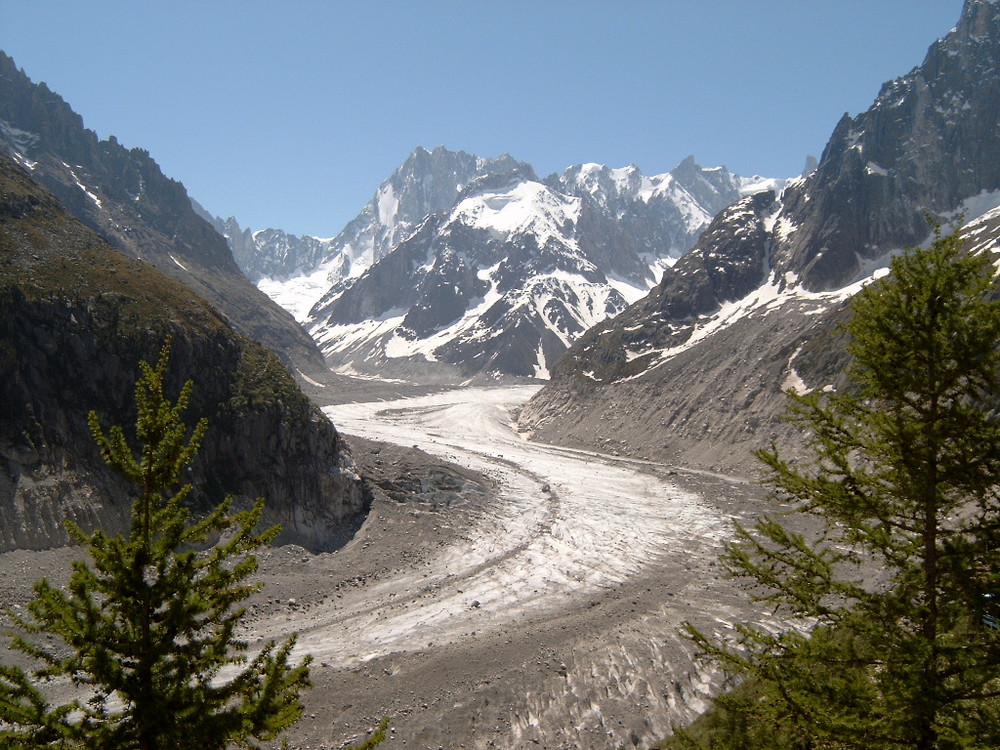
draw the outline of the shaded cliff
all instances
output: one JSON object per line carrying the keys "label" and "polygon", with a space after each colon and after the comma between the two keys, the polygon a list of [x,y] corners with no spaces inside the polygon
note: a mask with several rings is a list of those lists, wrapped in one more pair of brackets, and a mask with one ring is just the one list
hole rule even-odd
{"label": "shaded cliff", "polygon": [[193,422],[203,415],[209,419],[209,432],[188,478],[197,488],[192,502],[203,507],[230,493],[246,499],[265,496],[268,522],[283,524],[283,539],[316,549],[328,547],[347,521],[366,509],[364,488],[334,426],[301,394],[284,365],[260,345],[234,332],[225,318],[183,284],[118,251],[71,216],[58,200],[4,155],[0,154],[0,549],[41,548],[66,543],[62,520],[68,516],[85,527],[123,528],[129,521],[129,491],[102,463],[85,424],[88,410],[96,410],[103,424],[122,424],[127,432],[136,419],[132,394],[139,359],[153,360],[167,335],[174,340],[167,392],[175,394],[184,380],[193,379],[196,386],[187,417]]}

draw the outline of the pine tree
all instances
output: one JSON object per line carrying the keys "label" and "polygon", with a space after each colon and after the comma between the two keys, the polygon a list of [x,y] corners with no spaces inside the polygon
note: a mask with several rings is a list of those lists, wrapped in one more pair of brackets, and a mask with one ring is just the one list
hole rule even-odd
{"label": "pine tree", "polygon": [[[65,591],[41,580],[35,586],[28,617],[14,619],[25,632],[12,638],[11,647],[35,659],[39,666],[30,672],[0,665],[0,746],[7,748],[67,747],[94,750],[169,750],[192,747],[217,750],[233,745],[253,747],[255,741],[271,741],[299,719],[303,709],[298,696],[309,684],[309,656],[293,665],[294,634],[278,647],[273,641],[253,656],[236,632],[246,610],[240,605],[262,586],[247,580],[258,569],[254,552],[274,538],[279,528],[257,532],[264,504],[259,499],[250,510],[231,513],[231,497],[197,521],[183,504],[192,489],[188,483],[176,489],[183,471],[192,461],[208,424],[202,419],[190,433],[181,419],[193,387],[186,382],[174,404],[164,395],[163,386],[170,344],[165,345],[155,366],[143,361],[136,387],[138,454],[134,454],[120,426],[103,431],[93,411],[88,422],[105,461],[138,488],[128,536],[88,533],[68,523],[73,538],[87,549],[89,560],[75,562]],[[46,680],[69,678],[83,696],[60,706],[49,706],[42,689]],[[55,645],[40,645],[34,636],[55,636]]]}
{"label": "pine tree", "polygon": [[936,234],[932,245],[894,258],[889,275],[871,284],[852,301],[849,388],[838,393],[791,394],[790,418],[807,436],[810,460],[800,465],[784,460],[775,449],[760,452],[774,500],[822,520],[820,538],[795,533],[781,516],[762,518],[751,530],[737,525],[737,540],[723,557],[730,574],[754,581],[756,598],[803,625],[778,634],[752,624],[740,624],[728,643],[715,642],[688,624],[685,629],[704,655],[747,684],[718,700],[721,727],[710,747],[770,747],[782,736],[790,748],[983,748],[1000,746],[1000,632],[990,608],[1000,592],[1000,429],[996,411],[1000,401],[1000,302],[996,302],[996,269],[987,255],[963,253],[958,233]]}

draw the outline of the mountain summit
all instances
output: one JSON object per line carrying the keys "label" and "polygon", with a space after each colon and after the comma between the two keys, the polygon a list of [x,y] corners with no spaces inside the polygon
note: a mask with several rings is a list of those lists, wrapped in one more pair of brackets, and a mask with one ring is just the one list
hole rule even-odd
{"label": "mountain summit", "polygon": [[333,366],[348,371],[423,379],[517,376],[547,378],[551,364],[590,326],[618,312],[647,292],[666,268],[690,248],[715,213],[745,193],[780,182],[734,176],[724,168],[702,169],[691,156],[667,174],[648,177],[634,166],[618,169],[583,163],[541,180],[530,166],[507,155],[490,160],[438,147],[432,151],[419,148],[382,184],[360,214],[335,239],[292,238],[273,229],[248,234],[232,222],[218,222],[247,273],[276,300],[303,320]]}

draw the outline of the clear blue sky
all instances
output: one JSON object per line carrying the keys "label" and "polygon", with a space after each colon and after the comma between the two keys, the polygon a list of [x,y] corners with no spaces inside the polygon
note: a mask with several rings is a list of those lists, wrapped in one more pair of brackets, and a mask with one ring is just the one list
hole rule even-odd
{"label": "clear blue sky", "polygon": [[243,226],[334,236],[416,146],[442,146],[490,157],[506,152],[533,165],[541,177],[575,163],[594,161],[617,167],[635,163],[648,175],[666,172],[691,153],[706,167],[724,164],[736,173],[786,177],[800,172],[808,152],[818,156],[840,115],[866,110],[884,81],[904,74],[922,61],[928,46],[957,23],[962,0],[444,0],[134,1],[1,0],[0,45],[35,82],[43,81],[62,96],[103,139],[113,134],[127,147],[142,147],[214,215],[236,216]]}

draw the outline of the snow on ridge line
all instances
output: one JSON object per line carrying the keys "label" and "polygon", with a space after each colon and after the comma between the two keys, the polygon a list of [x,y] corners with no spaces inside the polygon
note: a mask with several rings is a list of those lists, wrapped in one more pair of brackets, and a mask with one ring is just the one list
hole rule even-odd
{"label": "snow on ridge line", "polygon": [[[501,236],[522,232],[535,235],[539,246],[555,241],[574,253],[581,252],[574,229],[580,218],[583,202],[569,185],[554,189],[536,180],[521,179],[503,188],[477,193],[459,201],[448,210],[450,221],[496,233]],[[349,243],[313,270],[286,280],[271,278],[261,280],[257,286],[302,323],[318,324],[308,314],[336,283],[360,277],[374,264],[375,243],[370,231],[353,247]],[[589,185],[609,198],[617,192],[620,198],[648,202],[656,196],[676,203],[689,232],[700,230],[712,218],[670,172],[648,177],[635,164],[615,169],[595,163],[586,163],[577,167],[575,176],[566,182],[575,183],[577,192]],[[377,237],[391,232],[394,246],[404,235],[411,236],[414,227],[398,225],[401,199],[398,188],[386,181],[376,192],[370,209],[372,224]],[[609,284],[631,304],[649,291],[620,279],[609,279]],[[657,259],[649,264],[655,282],[672,259]],[[308,238],[330,246],[333,239]],[[763,178],[738,178],[748,185]],[[763,180],[768,187],[775,181]]]}
{"label": "snow on ridge line", "polygon": [[[757,311],[773,309],[793,302],[832,303],[850,298],[872,281],[889,274],[888,263],[892,256],[898,254],[898,249],[884,253],[881,257],[863,264],[863,270],[853,282],[839,289],[820,292],[809,292],[799,285],[797,275],[787,272],[783,284],[779,284],[773,272],[767,282],[738,300],[724,302],[717,311],[699,318],[691,335],[686,341],[675,347],[626,352],[626,357],[630,360],[658,352],[658,360],[645,371],[626,379],[636,379],[677,355],[692,348],[702,341],[727,328],[747,315]],[[954,211],[943,213],[944,218],[963,216],[972,218],[966,225],[966,231],[970,239],[985,230],[985,223],[1000,214],[1000,190],[990,191],[985,190],[966,199]],[[765,219],[765,229],[785,237],[797,230],[797,226],[783,217],[780,208]],[[981,249],[991,243],[985,242],[975,249]]]}
{"label": "snow on ridge line", "polygon": [[543,229],[538,225],[544,221],[546,233],[561,236],[560,228],[568,221],[575,224],[579,219],[582,202],[579,198],[560,195],[541,183],[529,181],[519,183],[512,188],[485,192],[463,199],[451,211],[453,219],[473,227],[506,234],[525,231],[530,228]]}
{"label": "snow on ridge line", "polygon": [[757,175],[749,177],[738,177],[738,190],[742,198],[772,189],[776,195],[780,195],[785,188],[795,180],[801,178],[768,178]]}

